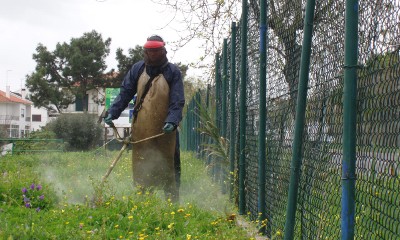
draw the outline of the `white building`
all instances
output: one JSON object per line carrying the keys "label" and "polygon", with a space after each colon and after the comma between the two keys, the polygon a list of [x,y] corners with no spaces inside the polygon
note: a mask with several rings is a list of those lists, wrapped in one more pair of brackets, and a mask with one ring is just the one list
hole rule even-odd
{"label": "white building", "polygon": [[63,110],[63,113],[82,113],[85,108],[86,108],[88,113],[91,114],[96,114],[100,115],[103,111],[104,105],[96,102],[102,102],[102,99],[104,99],[104,90],[100,88],[98,89],[87,90],[86,95],[83,99],[76,99],[75,103],[70,105],[69,105],[67,109]]}
{"label": "white building", "polygon": [[10,89],[8,85],[6,92],[0,90],[0,126],[6,133],[8,138],[21,138],[29,134],[31,130],[31,116],[32,102],[29,101],[14,93],[10,92]]}

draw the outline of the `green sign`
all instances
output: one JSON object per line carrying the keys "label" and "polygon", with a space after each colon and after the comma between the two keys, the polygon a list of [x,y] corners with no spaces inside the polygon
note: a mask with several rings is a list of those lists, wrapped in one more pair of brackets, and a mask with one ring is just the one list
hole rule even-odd
{"label": "green sign", "polygon": [[106,98],[105,105],[106,109],[109,109],[111,105],[115,99],[118,95],[120,91],[120,88],[106,88],[105,92]]}
{"label": "green sign", "polygon": [[[120,88],[106,88],[105,91],[105,95],[106,99],[105,104],[105,108],[108,110],[111,106],[115,99],[119,94],[120,92]],[[134,103],[134,99],[136,98],[136,94],[131,102],[130,100],[130,105],[131,107],[127,106],[129,107],[123,112],[121,114],[120,118],[122,119],[125,117],[129,117],[129,123],[131,123],[133,115],[133,109],[131,109]],[[122,121],[124,121],[123,119]]]}

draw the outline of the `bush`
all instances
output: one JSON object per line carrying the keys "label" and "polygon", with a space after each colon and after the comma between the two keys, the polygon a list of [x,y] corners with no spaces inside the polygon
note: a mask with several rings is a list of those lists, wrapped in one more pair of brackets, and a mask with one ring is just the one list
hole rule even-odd
{"label": "bush", "polygon": [[84,113],[82,114],[63,114],[45,126],[47,129],[54,132],[58,138],[62,138],[67,143],[66,150],[88,150],[96,146],[96,144],[101,135],[102,131],[101,125],[96,122],[98,116],[91,114]]}

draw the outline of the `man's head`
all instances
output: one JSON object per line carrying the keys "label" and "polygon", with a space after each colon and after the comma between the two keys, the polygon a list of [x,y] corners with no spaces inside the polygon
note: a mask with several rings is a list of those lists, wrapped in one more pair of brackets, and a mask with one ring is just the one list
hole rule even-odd
{"label": "man's head", "polygon": [[144,45],[144,59],[146,64],[150,66],[160,66],[164,64],[167,60],[166,56],[167,52],[165,48],[165,43],[161,37],[157,35],[154,35],[149,37]]}

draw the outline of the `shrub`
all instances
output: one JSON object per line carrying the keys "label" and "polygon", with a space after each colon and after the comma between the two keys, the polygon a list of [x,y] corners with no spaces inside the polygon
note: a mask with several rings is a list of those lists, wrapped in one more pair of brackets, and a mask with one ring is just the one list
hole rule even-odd
{"label": "shrub", "polygon": [[85,113],[80,114],[63,114],[45,126],[47,129],[54,132],[58,138],[62,138],[67,143],[66,150],[88,150],[96,146],[96,144],[101,135],[102,130],[101,125],[96,122],[97,115]]}

